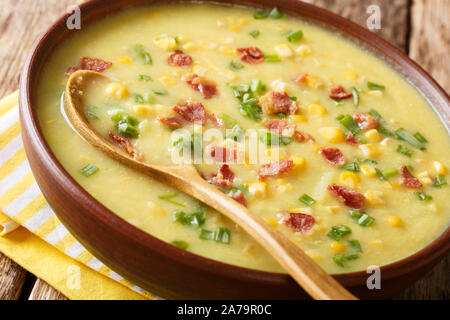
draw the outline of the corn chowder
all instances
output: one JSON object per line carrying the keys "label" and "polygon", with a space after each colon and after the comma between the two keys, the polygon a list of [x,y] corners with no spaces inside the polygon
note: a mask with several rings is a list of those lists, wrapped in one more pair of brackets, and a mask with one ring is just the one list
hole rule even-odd
{"label": "corn chowder", "polygon": [[[54,53],[43,72],[38,95],[38,115],[46,138],[56,156],[70,174],[94,197],[118,215],[137,227],[165,241],[202,256],[236,265],[268,271],[284,272],[274,259],[236,225],[220,214],[193,199],[112,160],[81,139],[66,121],[62,94],[69,75],[79,69],[101,72],[109,78],[85,91],[86,116],[96,129],[138,159],[151,163],[170,164],[180,151],[193,151],[189,159],[200,152],[206,160],[196,164],[204,178],[283,233],[330,273],[341,273],[361,270],[370,265],[384,265],[405,257],[423,248],[446,229],[449,219],[448,201],[450,190],[446,182],[450,156],[448,133],[427,103],[411,85],[382,61],[336,34],[285,15],[276,8],[268,11],[200,4],[184,4],[131,9],[87,27],[68,40]],[[220,137],[204,138],[210,130],[221,133]],[[247,133],[255,131],[252,141]]]}

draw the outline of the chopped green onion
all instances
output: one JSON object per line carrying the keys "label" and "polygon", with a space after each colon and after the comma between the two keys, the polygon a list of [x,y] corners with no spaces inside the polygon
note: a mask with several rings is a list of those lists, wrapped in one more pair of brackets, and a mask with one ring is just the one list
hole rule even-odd
{"label": "chopped green onion", "polygon": [[243,129],[238,125],[236,124],[231,130],[227,130],[226,138],[231,139],[237,142],[241,141],[245,133]]}
{"label": "chopped green onion", "polygon": [[388,179],[394,176],[398,175],[399,172],[398,169],[394,168],[388,168],[390,169],[385,169],[383,172],[384,176]]}
{"label": "chopped green onion", "polygon": [[344,254],[344,258],[347,260],[354,260],[359,258],[359,254],[357,253],[351,252],[353,253],[346,253]]}
{"label": "chopped green onion", "polygon": [[166,90],[153,90],[153,93],[159,95],[168,95],[168,91]]}
{"label": "chopped green onion", "polygon": [[92,175],[98,171],[99,169],[94,164],[90,163],[88,164],[79,170],[80,173],[86,177],[88,177]]}
{"label": "chopped green onion", "polygon": [[283,13],[277,8],[276,7],[272,9],[269,14],[269,17],[273,19],[281,19],[283,17]]}
{"label": "chopped green onion", "polygon": [[370,109],[370,111],[368,113],[377,119],[379,123],[385,123],[385,121],[383,117],[375,110],[374,109]]}
{"label": "chopped green onion", "polygon": [[358,91],[354,86],[351,90],[351,91],[353,98],[354,105],[357,107],[359,104],[359,93]]}
{"label": "chopped green onion", "polygon": [[294,101],[297,101],[297,97],[295,96],[291,96],[293,95],[289,96],[290,99]]}
{"label": "chopped green onion", "polygon": [[359,163],[366,164],[364,163],[373,164],[377,164],[377,161],[370,159],[354,159]]}
{"label": "chopped green onion", "polygon": [[293,142],[294,140],[293,138],[287,137],[282,137],[281,136],[280,141],[282,145],[287,145]]}
{"label": "chopped green onion", "polygon": [[386,181],[387,179],[383,172],[378,168],[375,168],[376,173],[379,179],[383,181]]}
{"label": "chopped green onion", "polygon": [[296,42],[303,38],[303,34],[302,30],[293,30],[288,32],[283,36],[290,42]]}
{"label": "chopped green onion", "polygon": [[360,226],[365,227],[371,225],[375,220],[374,218],[368,215],[364,212],[357,211],[353,210],[349,210],[349,214],[351,218],[355,220]]}
{"label": "chopped green onion", "polygon": [[139,78],[137,79],[145,82],[152,81],[153,81],[152,77],[147,75],[142,74],[138,74],[137,78]]}
{"label": "chopped green onion", "polygon": [[423,143],[427,143],[428,141],[421,133],[417,132],[413,135],[419,142]]}
{"label": "chopped green onion", "polygon": [[425,146],[412,135],[402,128],[400,128],[396,130],[395,133],[399,139],[404,141],[421,150],[425,150],[426,149]]}
{"label": "chopped green onion", "polygon": [[281,113],[275,113],[274,115],[280,119],[288,118],[286,117],[288,116],[284,113],[280,112]]}
{"label": "chopped green onion", "polygon": [[206,240],[214,240],[215,238],[215,232],[213,231],[208,230],[204,229],[201,229],[200,238]]}
{"label": "chopped green onion", "polygon": [[251,80],[250,85],[250,89],[253,93],[257,94],[260,93],[265,90],[265,86],[261,80]]}
{"label": "chopped green onion", "polygon": [[367,83],[367,87],[372,90],[385,90],[385,86],[379,84],[373,83],[375,82],[368,81]]}
{"label": "chopped green onion", "polygon": [[147,52],[142,44],[139,44],[135,46],[135,52],[143,59],[145,64],[152,64],[152,59],[149,53]]}
{"label": "chopped green onion", "polygon": [[259,10],[255,12],[253,16],[255,20],[256,19],[264,19],[268,17],[269,15],[269,13],[267,11],[263,10]]}
{"label": "chopped green onion", "polygon": [[440,188],[441,187],[444,185],[448,184],[447,183],[444,175],[440,174],[441,175],[436,176],[434,180],[434,187]]}
{"label": "chopped green onion", "polygon": [[178,195],[177,193],[170,193],[172,194],[159,195],[158,198],[162,200],[164,200],[168,202],[176,205],[181,207],[185,207],[185,205],[179,202],[172,200],[170,200]]}
{"label": "chopped green onion", "polygon": [[346,128],[355,136],[361,131],[361,130],[355,120],[350,115],[346,115],[341,119],[339,120],[342,125]]}
{"label": "chopped green onion", "polygon": [[304,194],[298,198],[298,200],[305,204],[309,206],[312,206],[315,202],[316,204],[316,200],[309,196],[310,195]]}
{"label": "chopped green onion", "polygon": [[144,99],[142,95],[140,94],[135,94],[135,102],[144,103]]}
{"label": "chopped green onion", "polygon": [[179,240],[181,241],[173,241],[170,243],[181,249],[185,250],[189,247],[189,243],[185,242],[187,241],[183,241]]}
{"label": "chopped green onion", "polygon": [[378,131],[383,135],[389,137],[395,137],[395,134],[389,130],[384,127],[383,125],[379,125],[377,128]]}
{"label": "chopped green onion", "polygon": [[398,152],[408,157],[411,157],[414,152],[414,151],[402,145],[398,145],[397,149],[395,150]]}
{"label": "chopped green onion", "polygon": [[133,138],[137,138],[139,134],[137,130],[134,126],[127,122],[119,122],[117,126],[118,131],[119,133],[127,135]]}
{"label": "chopped green onion", "polygon": [[419,200],[424,201],[428,201],[432,200],[432,196],[427,194],[423,192],[414,192],[414,193],[417,197]]}
{"label": "chopped green onion", "polygon": [[253,38],[257,38],[260,34],[260,31],[258,30],[254,30],[250,32],[249,35],[253,37]]}
{"label": "chopped green onion", "polygon": [[346,266],[345,262],[345,258],[343,254],[342,253],[338,253],[332,256],[332,260],[339,266],[341,267],[345,267]]}
{"label": "chopped green onion", "polygon": [[242,114],[246,116],[255,121],[260,121],[262,117],[262,111],[260,107],[258,106],[247,104],[241,104],[241,106],[240,110]]}
{"label": "chopped green onion", "polygon": [[362,249],[359,241],[358,240],[354,240],[352,239],[347,241],[350,247],[357,252],[362,252]]}
{"label": "chopped green onion", "polygon": [[344,102],[343,100],[339,100],[331,99],[335,104],[337,107],[341,106],[345,103]]}
{"label": "chopped green onion", "polygon": [[408,164],[407,166],[406,164],[407,169],[411,172],[415,171],[414,170],[414,167],[412,165]]}
{"label": "chopped green onion", "polygon": [[328,232],[327,236],[334,240],[339,241],[339,240],[347,235],[351,234],[352,231],[351,230],[348,226],[342,225],[338,225],[340,226],[334,226],[330,229],[332,230]]}
{"label": "chopped green onion", "polygon": [[206,215],[204,210],[202,207],[199,212],[195,212],[190,214],[186,214],[185,212],[179,210],[175,210],[173,214],[173,220],[180,223],[184,225],[190,225],[195,227],[199,227],[203,225],[206,219]]}
{"label": "chopped green onion", "polygon": [[280,62],[281,60],[277,54],[266,54],[264,55],[265,61],[270,62]]}
{"label": "chopped green onion", "polygon": [[228,115],[224,113],[223,112],[220,116],[220,118],[226,122],[227,124],[231,126],[236,124],[238,122],[235,119]]}
{"label": "chopped green onion", "polygon": [[340,169],[348,171],[357,172],[359,172],[360,169],[358,163],[354,162],[350,163],[349,163],[340,167]]}
{"label": "chopped green onion", "polygon": [[222,227],[220,227],[215,233],[214,241],[226,244],[229,244],[230,242],[230,230],[226,228]]}
{"label": "chopped green onion", "polygon": [[100,118],[97,115],[97,113],[98,107],[92,106],[88,106],[86,110],[86,114],[89,118],[97,120]]}
{"label": "chopped green onion", "polygon": [[239,70],[244,68],[244,65],[242,63],[232,60],[229,65],[229,68],[233,70]]}
{"label": "chopped green onion", "polygon": [[336,121],[337,119],[338,121],[344,118],[345,115],[341,114],[340,114],[336,117]]}
{"label": "chopped green onion", "polygon": [[268,131],[260,131],[259,134],[260,141],[265,145],[269,146],[274,145],[279,145],[280,139],[280,135],[274,132]]}

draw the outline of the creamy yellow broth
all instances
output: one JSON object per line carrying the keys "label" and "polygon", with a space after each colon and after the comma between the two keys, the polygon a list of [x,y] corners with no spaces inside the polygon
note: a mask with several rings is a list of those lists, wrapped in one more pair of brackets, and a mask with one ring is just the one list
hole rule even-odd
{"label": "creamy yellow broth", "polygon": [[[170,199],[186,206],[182,207],[157,197],[177,192],[163,184],[135,172],[110,159],[85,142],[70,128],[63,115],[60,102],[62,92],[67,80],[65,69],[79,65],[80,57],[92,57],[112,62],[112,67],[103,72],[117,83],[112,91],[119,93],[112,98],[102,85],[85,96],[89,104],[97,107],[92,123],[104,134],[113,129],[114,123],[110,120],[111,110],[121,109],[139,120],[139,138],[130,140],[149,162],[169,164],[172,147],[171,131],[156,118],[173,115],[172,106],[189,98],[202,103],[207,111],[219,115],[225,113],[236,120],[243,129],[264,128],[263,124],[242,115],[229,83],[247,84],[254,79],[262,80],[268,91],[284,91],[297,98],[300,117],[286,117],[289,123],[296,122],[299,129],[312,135],[317,141],[302,143],[293,142],[280,148],[282,157],[296,160],[297,168],[278,177],[265,179],[266,189],[258,179],[257,173],[262,163],[251,165],[234,164],[229,167],[236,175],[235,185],[249,184],[250,190],[246,192],[248,207],[288,237],[330,273],[341,273],[365,269],[368,265],[385,265],[418,251],[438,236],[448,225],[450,188],[444,184],[440,189],[432,186],[437,175],[446,176],[450,158],[449,135],[428,104],[412,86],[382,61],[354,44],[331,32],[287,16],[280,19],[253,19],[254,9],[195,4],[137,8],[111,17],[83,29],[57,49],[43,71],[38,94],[38,115],[46,138],[56,156],[70,174],[94,197],[118,215],[137,227],[167,242],[184,241],[189,244],[187,250],[209,258],[241,266],[268,271],[283,271],[270,255],[234,224],[210,208],[206,208],[206,222],[198,228],[173,221],[173,211],[179,209],[189,213],[198,211],[199,202],[181,193]],[[375,130],[370,133],[365,130],[358,135],[370,148],[368,155],[360,148],[346,144],[339,136],[324,133],[323,127],[346,129],[336,119],[337,115],[368,111],[373,108],[382,115],[389,130],[404,128],[411,133],[419,132],[428,140],[423,151],[395,138],[387,138]],[[362,227],[348,215],[348,208],[325,189],[333,183],[354,188],[366,197],[364,211],[375,220],[370,226]],[[374,159],[378,164],[359,164],[360,172],[352,173],[330,165],[316,152],[322,147],[338,147],[351,163],[356,159]],[[413,166],[413,176],[420,178],[424,188],[413,190],[402,187],[400,174],[383,181],[374,174],[374,168],[398,169],[403,165]],[[206,100],[181,79],[188,72],[194,72],[216,82],[219,95]],[[311,215],[316,219],[313,228],[307,232],[296,232],[281,222],[278,213],[284,211],[300,212]],[[252,65],[241,62],[234,48],[256,46],[267,54],[279,54],[280,62],[268,62]],[[329,88],[340,84],[349,91],[352,87],[361,88],[359,104],[356,109],[352,98],[338,105],[329,98]],[[213,230],[222,227],[230,229],[231,241],[227,244],[199,238],[200,229]],[[168,55],[176,48],[191,56],[194,63],[189,67],[174,67],[167,63]],[[347,240],[359,240],[362,250],[354,260],[345,260],[345,267],[340,266],[332,259],[335,255],[355,252]],[[337,241],[327,236],[331,228],[339,225],[347,225],[353,232]],[[282,34],[297,29],[303,30],[303,39],[289,43]],[[142,44],[153,60],[150,66],[135,51],[136,44]],[[90,162],[100,169],[87,178],[79,171]],[[152,93],[152,103],[136,103],[135,94]],[[197,166],[206,177],[217,170],[218,164]],[[309,207],[297,199],[305,193],[317,202]],[[311,75],[304,83],[298,84],[292,81],[301,72]],[[409,157],[395,151],[400,144],[415,152]],[[382,84],[386,90],[368,90],[367,81]],[[420,201],[414,191],[419,191],[433,197],[428,201]],[[228,68],[231,61],[240,62],[244,68],[235,71]],[[150,76],[152,81],[138,80],[139,73]],[[254,30],[260,30],[259,36],[254,38],[248,34]],[[153,91],[167,91],[167,95],[156,95]]]}

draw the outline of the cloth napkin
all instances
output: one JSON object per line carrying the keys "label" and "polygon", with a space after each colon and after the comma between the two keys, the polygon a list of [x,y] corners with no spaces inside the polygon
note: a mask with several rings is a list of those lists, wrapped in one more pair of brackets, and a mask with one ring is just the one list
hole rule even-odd
{"label": "cloth napkin", "polygon": [[0,251],[25,268],[57,289],[70,299],[155,299],[154,295],[131,283],[107,267],[84,248],[68,231],[58,219],[42,194],[33,176],[26,157],[20,132],[18,104],[18,91],[0,100],[0,236]]}

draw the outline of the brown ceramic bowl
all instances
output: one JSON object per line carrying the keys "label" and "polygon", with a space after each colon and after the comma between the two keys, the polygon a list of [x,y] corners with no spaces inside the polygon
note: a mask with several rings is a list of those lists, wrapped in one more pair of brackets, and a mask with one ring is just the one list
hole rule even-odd
{"label": "brown ceramic bowl", "polygon": [[[92,197],[68,174],[57,160],[46,142],[40,128],[36,114],[36,93],[41,70],[56,46],[77,31],[67,29],[65,22],[68,15],[64,15],[47,30],[35,44],[27,60],[20,80],[20,106],[22,133],[28,159],[36,179],[46,198],[60,219],[75,237],[90,251],[108,266],[134,283],[164,298],[223,299],[285,299],[302,298],[306,296],[300,287],[286,274],[263,272],[230,265],[212,260],[181,250],[138,229],[117,216]],[[276,6],[286,13],[326,27],[356,41],[387,61],[408,79],[427,98],[446,126],[450,128],[450,117],[449,98],[442,88],[423,70],[399,50],[379,37],[352,22],[320,8],[295,0],[250,0],[236,1],[213,0],[217,2],[271,8]],[[442,235],[422,250],[404,259],[381,268],[382,290],[370,290],[366,288],[367,272],[358,272],[334,275],[336,279],[360,298],[385,298],[410,285],[434,265],[450,248],[450,227]],[[84,26],[105,16],[135,5],[154,4],[167,1],[135,0],[92,0],[81,5],[82,22]]]}

